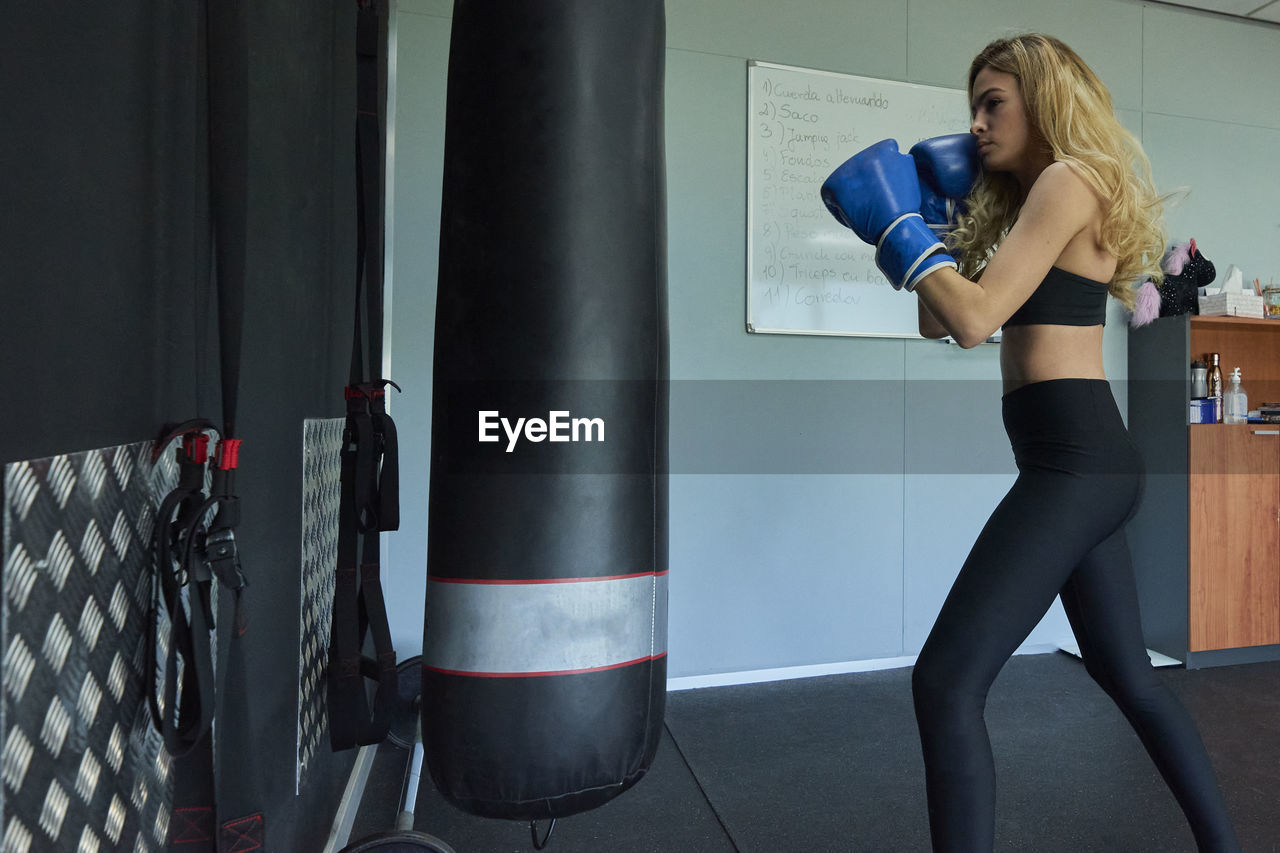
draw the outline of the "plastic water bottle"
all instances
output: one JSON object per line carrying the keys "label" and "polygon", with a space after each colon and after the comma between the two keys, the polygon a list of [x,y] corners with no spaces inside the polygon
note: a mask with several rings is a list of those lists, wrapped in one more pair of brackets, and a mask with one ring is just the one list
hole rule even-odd
{"label": "plastic water bottle", "polygon": [[1237,366],[1230,375],[1231,384],[1224,396],[1224,423],[1233,424],[1246,423],[1248,419],[1248,409],[1247,396],[1241,385],[1241,369]]}

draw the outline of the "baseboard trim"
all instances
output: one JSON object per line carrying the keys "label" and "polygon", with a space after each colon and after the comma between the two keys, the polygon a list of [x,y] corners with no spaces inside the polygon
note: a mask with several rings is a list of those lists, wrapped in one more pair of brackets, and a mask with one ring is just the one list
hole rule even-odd
{"label": "baseboard trim", "polygon": [[1254,663],[1269,662],[1280,660],[1280,644],[1266,645],[1194,652],[1187,652],[1186,669],[1197,669],[1209,667],[1237,665]]}
{"label": "baseboard trim", "polygon": [[[668,692],[715,687],[739,685],[902,668],[914,665],[917,655],[903,656],[755,670],[669,678],[667,682]],[[1029,644],[1020,648],[1015,654],[1039,654],[1057,651],[1057,644]]]}
{"label": "baseboard trim", "polygon": [[[1163,667],[1178,666],[1182,666],[1183,662],[1151,649],[1146,649],[1148,656],[1153,666],[1158,668]],[[1070,643],[1063,643],[1056,648],[1075,657],[1083,659],[1078,644]]]}

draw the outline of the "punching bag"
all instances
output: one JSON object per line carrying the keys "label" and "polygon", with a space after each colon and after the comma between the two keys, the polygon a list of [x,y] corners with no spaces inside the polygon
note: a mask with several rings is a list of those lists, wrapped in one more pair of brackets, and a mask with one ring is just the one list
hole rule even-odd
{"label": "punching bag", "polygon": [[661,734],[666,684],[667,558],[667,363],[663,90],[665,28],[662,0],[550,0],[504,4],[458,0],[454,5],[449,62],[438,299],[435,336],[422,719],[426,763],[437,789],[456,806],[481,816],[530,821],[564,816],[599,806],[640,780],[652,761]]}

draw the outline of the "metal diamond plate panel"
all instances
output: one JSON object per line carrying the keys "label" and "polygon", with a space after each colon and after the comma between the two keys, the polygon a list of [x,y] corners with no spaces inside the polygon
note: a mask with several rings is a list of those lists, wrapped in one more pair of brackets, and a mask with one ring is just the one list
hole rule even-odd
{"label": "metal diamond plate panel", "polygon": [[176,482],[175,464],[150,464],[150,442],[10,464],[5,467],[0,627],[3,697],[0,703],[0,777],[3,783],[3,833],[0,850],[9,853],[163,850],[170,817],[170,762],[159,735],[153,729],[147,707],[143,669],[151,592],[150,537],[160,496]]}
{"label": "metal diamond plate panel", "polygon": [[345,418],[309,419],[304,422],[303,456],[302,556],[298,739],[296,784],[299,791],[308,766],[327,728],[326,703],[326,674],[338,539],[341,477],[341,453]]}

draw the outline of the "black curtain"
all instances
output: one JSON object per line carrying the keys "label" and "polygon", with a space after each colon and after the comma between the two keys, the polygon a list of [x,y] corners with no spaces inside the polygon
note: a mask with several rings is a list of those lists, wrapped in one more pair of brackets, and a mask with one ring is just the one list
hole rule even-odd
{"label": "black curtain", "polygon": [[[206,6],[196,0],[79,1],[50,4],[9,4],[0,23],[0,187],[0,370],[6,402],[0,417],[0,463],[150,440],[164,423],[201,416],[221,424],[217,312],[211,277],[208,93],[200,56]],[[237,433],[244,442],[238,479],[243,516],[238,536],[249,587],[244,602],[249,627],[237,649],[218,722],[219,810],[222,821],[262,811],[270,850],[320,850],[354,755],[319,753],[301,795],[295,796],[302,461],[302,421],[309,417],[340,417],[349,352],[355,269],[354,89],[355,4],[347,0],[308,4],[287,0],[210,0],[218,4],[225,53],[209,59],[238,71],[242,84],[224,108],[240,116],[242,135],[228,142],[235,168],[216,179],[235,182],[234,227],[227,230],[243,263],[245,298]]]}

